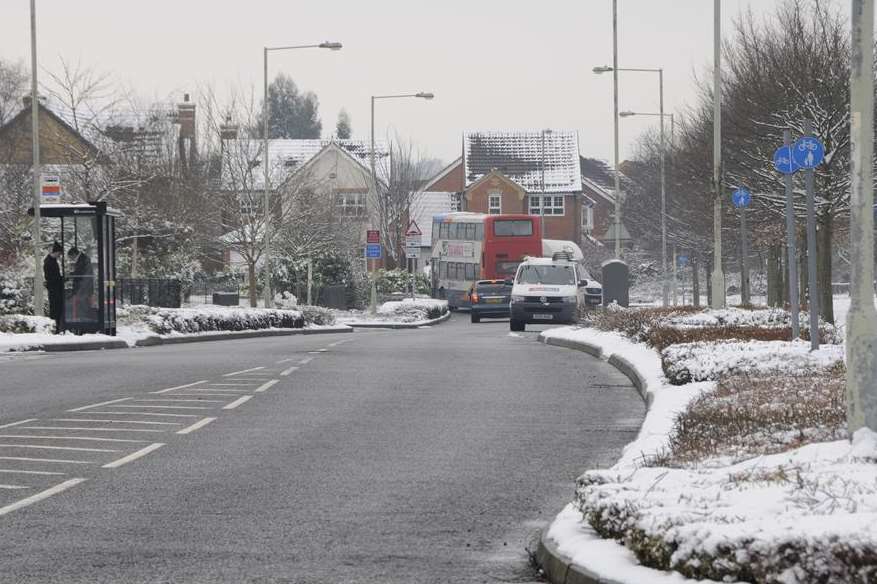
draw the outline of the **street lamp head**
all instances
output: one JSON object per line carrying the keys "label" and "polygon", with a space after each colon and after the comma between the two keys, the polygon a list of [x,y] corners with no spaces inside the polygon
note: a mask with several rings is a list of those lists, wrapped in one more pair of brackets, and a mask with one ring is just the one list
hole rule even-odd
{"label": "street lamp head", "polygon": [[415,97],[416,97],[425,99],[430,100],[434,98],[434,94],[430,92],[420,92],[415,95]]}
{"label": "street lamp head", "polygon": [[599,67],[595,67],[591,70],[596,74],[600,74],[609,72],[613,72],[613,68],[609,66],[597,66]]}
{"label": "street lamp head", "polygon": [[617,114],[621,117],[629,117],[637,115],[636,112],[630,111],[624,111]]}
{"label": "street lamp head", "polygon": [[341,49],[343,45],[339,42],[332,42],[326,41],[319,44],[319,48],[329,49],[333,51],[337,51]]}

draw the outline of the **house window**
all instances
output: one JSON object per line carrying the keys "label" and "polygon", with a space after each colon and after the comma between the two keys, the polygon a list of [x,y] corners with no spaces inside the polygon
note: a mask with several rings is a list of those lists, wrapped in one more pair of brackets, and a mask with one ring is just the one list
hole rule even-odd
{"label": "house window", "polygon": [[564,205],[565,196],[530,196],[530,215],[539,215],[540,211],[544,211],[544,215],[557,215],[561,216],[565,214]]}
{"label": "house window", "polygon": [[488,214],[502,214],[502,198],[501,194],[489,194],[488,209]]}
{"label": "house window", "polygon": [[365,215],[366,193],[338,193],[337,198],[338,206],[340,215],[346,217],[360,217]]}
{"label": "house window", "polygon": [[589,233],[593,231],[594,227],[594,211],[593,206],[582,206],[582,228],[583,232]]}
{"label": "house window", "polygon": [[456,211],[457,212],[462,211],[462,193],[451,193],[451,207],[452,211]]}

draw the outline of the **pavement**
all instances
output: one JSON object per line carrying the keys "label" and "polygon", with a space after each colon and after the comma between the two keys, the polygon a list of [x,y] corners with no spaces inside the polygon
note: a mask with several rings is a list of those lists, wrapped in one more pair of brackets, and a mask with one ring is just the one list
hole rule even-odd
{"label": "pavement", "polygon": [[572,496],[575,479],[584,469],[611,465],[636,434],[645,411],[642,401],[626,377],[605,362],[537,342],[537,330],[510,335],[507,320],[469,325],[467,315],[456,315],[439,327],[394,331],[360,331],[353,334],[262,338],[114,351],[0,355],[0,581],[20,583],[139,582],[319,583],[340,582],[539,582],[525,549]]}

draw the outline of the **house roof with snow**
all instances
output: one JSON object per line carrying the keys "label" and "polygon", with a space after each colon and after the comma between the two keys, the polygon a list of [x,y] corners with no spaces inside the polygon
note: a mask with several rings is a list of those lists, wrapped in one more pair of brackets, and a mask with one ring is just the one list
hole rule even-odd
{"label": "house roof with snow", "polygon": [[[583,156],[580,159],[581,178],[583,186],[590,192],[600,196],[613,204],[615,201],[615,186],[614,182],[615,176],[615,171],[606,161],[594,158],[587,158]],[[631,181],[622,171],[620,177],[623,191],[625,187],[630,185]]]}
{"label": "house roof with snow", "polygon": [[[466,186],[470,185],[495,168],[521,186],[529,193],[565,193],[580,192],[582,188],[577,132],[570,130],[554,130],[550,132],[536,131],[480,131],[463,133],[463,157]],[[542,185],[544,170],[544,192]]]}

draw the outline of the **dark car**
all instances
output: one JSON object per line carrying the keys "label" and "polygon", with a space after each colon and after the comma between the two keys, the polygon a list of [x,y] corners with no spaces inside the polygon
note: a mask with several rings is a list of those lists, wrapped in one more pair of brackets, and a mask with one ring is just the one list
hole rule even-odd
{"label": "dark car", "polygon": [[495,318],[508,318],[510,314],[509,306],[513,282],[504,280],[482,280],[476,282],[470,291],[471,310],[470,314],[472,323],[479,323],[482,317]]}

